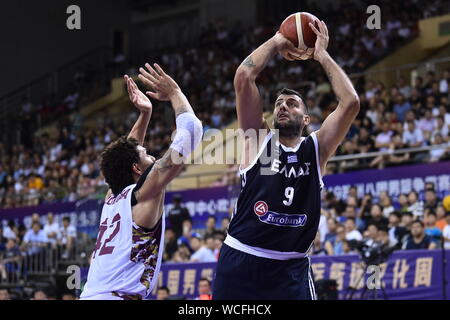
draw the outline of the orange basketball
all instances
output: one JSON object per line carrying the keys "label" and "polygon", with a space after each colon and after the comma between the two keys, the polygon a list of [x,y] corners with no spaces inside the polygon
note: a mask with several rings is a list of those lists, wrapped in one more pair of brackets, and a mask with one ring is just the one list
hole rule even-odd
{"label": "orange basketball", "polygon": [[309,23],[314,23],[315,27],[319,30],[318,23],[319,19],[315,16],[309,13],[305,12],[297,12],[287,17],[282,23],[279,29],[283,36],[290,40],[296,47],[305,51],[305,53],[300,59],[310,59],[314,51],[315,43],[317,37],[313,30],[310,28]]}

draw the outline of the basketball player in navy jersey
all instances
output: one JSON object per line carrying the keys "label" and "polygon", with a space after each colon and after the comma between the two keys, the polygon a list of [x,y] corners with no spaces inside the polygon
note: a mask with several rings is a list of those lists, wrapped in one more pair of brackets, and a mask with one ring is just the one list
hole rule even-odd
{"label": "basketball player in navy jersey", "polygon": [[323,186],[321,173],[343,139],[359,111],[359,100],[350,80],[326,51],[329,39],[326,25],[322,20],[317,29],[310,24],[317,37],[313,57],[324,68],[339,102],[337,108],[325,120],[320,129],[306,137],[301,137],[302,129],[311,122],[307,108],[300,94],[293,90],[283,89],[276,99],[273,113],[275,130],[271,130],[263,118],[263,106],[255,80],[271,58],[278,52],[288,60],[294,60],[302,55],[301,50],[295,48],[291,42],[278,33],[251,53],[237,69],[234,81],[239,126],[245,133],[243,153],[239,172],[241,177],[241,191],[228,230],[228,234],[220,253],[213,288],[213,299],[316,299],[308,252],[315,238],[319,223],[321,204],[320,192]]}

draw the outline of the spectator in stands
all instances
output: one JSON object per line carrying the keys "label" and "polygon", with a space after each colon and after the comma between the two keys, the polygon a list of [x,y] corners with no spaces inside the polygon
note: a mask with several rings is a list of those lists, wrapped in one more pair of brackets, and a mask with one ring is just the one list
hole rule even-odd
{"label": "spectator in stands", "polygon": [[[396,102],[393,107],[393,109],[395,113],[398,120],[399,121],[403,122],[404,121],[406,112],[410,110],[411,109],[411,105],[407,100],[406,102],[405,97],[404,95],[400,93],[395,98]],[[408,94],[409,96],[409,92],[406,92],[406,87],[403,87],[403,92]]]}
{"label": "spectator in stands", "polygon": [[7,225],[4,229],[3,227],[3,232],[2,236],[6,239],[16,239],[17,237],[17,233],[18,231],[13,220],[9,220]]}
{"label": "spectator in stands", "polygon": [[437,220],[436,225],[441,231],[443,231],[447,224],[445,216],[446,212],[446,211],[443,205],[441,204],[437,206],[436,213]]}
{"label": "spectator in stands", "polygon": [[177,238],[181,236],[183,232],[183,224],[185,220],[192,220],[188,209],[181,205],[182,199],[181,194],[177,194],[173,196],[173,207],[169,210],[168,214],[168,218],[169,222],[175,233]]}
{"label": "spectator in stands", "polygon": [[204,239],[196,236],[193,236],[190,241],[190,247],[193,252],[190,258],[190,261],[195,262],[213,262],[217,261],[216,257],[214,253],[214,239],[212,235],[206,235]]}
{"label": "spectator in stands", "polygon": [[71,292],[66,292],[62,294],[61,299],[62,300],[78,300],[75,294]]}
{"label": "spectator in stands", "polygon": [[383,215],[383,213],[381,205],[377,203],[373,204],[372,203],[370,214],[371,212],[371,216],[368,220],[367,225],[372,224],[376,224],[378,228],[387,228],[387,227],[389,223],[388,219]]}
{"label": "spectator in stands", "polygon": [[175,234],[172,228],[166,228],[165,233],[164,239],[165,243],[164,248],[165,250],[163,259],[164,261],[168,261],[172,259],[174,255],[178,248],[177,239]]}
{"label": "spectator in stands", "polygon": [[33,293],[33,297],[29,300],[49,300],[46,291],[42,289],[36,289]]}
{"label": "spectator in stands", "polygon": [[414,216],[411,212],[407,211],[407,212],[402,213],[401,226],[406,227],[404,228],[408,231],[406,232],[410,232],[412,227],[412,223],[414,222]]}
{"label": "spectator in stands", "polygon": [[404,249],[408,250],[427,249],[436,249],[436,244],[432,240],[432,239],[425,234],[424,227],[425,227],[423,222],[419,220],[415,220],[412,224],[411,231],[411,235],[405,243]]}
{"label": "spectator in stands", "polygon": [[63,252],[61,257],[64,259],[68,259],[70,257],[71,249],[73,248],[75,240],[76,240],[77,234],[75,226],[72,225],[70,217],[66,216],[62,219],[62,225],[59,231],[58,236],[58,243],[62,248],[64,252]]}
{"label": "spectator in stands", "polygon": [[165,286],[160,286],[162,287],[158,287],[156,296],[156,300],[167,300],[167,299],[170,295],[170,290]]}
{"label": "spectator in stands", "polygon": [[182,263],[183,262],[189,262],[190,260],[190,255],[191,255],[189,247],[184,243],[182,243],[178,245],[178,248],[174,255],[173,254],[172,262]]}
{"label": "spectator in stands", "polygon": [[366,231],[364,233],[364,243],[369,247],[371,247],[375,245],[378,239],[379,234],[378,233],[379,229],[377,225],[378,224],[369,224],[367,227]]}
{"label": "spectator in stands", "polygon": [[6,289],[0,288],[0,301],[11,300],[10,295],[8,289]]}
{"label": "spectator in stands", "polygon": [[419,120],[418,124],[418,128],[424,133],[428,133],[430,136],[435,129],[436,129],[437,125],[436,121],[435,120],[432,115],[432,111],[428,109],[426,109],[423,117]]}
{"label": "spectator in stands", "polygon": [[325,243],[325,248],[329,256],[330,255],[342,255],[348,252],[348,243],[346,239],[346,230],[344,226],[342,225],[338,225],[336,232],[337,234],[336,239],[333,244],[330,240]]}
{"label": "spectator in stands", "polygon": [[200,237],[202,236],[198,233],[193,231],[192,228],[192,221],[190,220],[184,220],[182,224],[182,234],[177,240],[178,247],[181,244],[185,244],[191,251],[192,253],[192,249],[190,247],[190,241],[192,237]]}
{"label": "spectator in stands", "polygon": [[404,143],[406,147],[410,147],[410,148],[422,146],[424,143],[424,138],[422,132],[419,128],[416,127],[416,124],[414,120],[408,120],[407,123],[407,128],[404,130],[403,135],[403,143]]}
{"label": "spectator in stands", "polygon": [[347,218],[344,224],[345,226],[346,235],[345,238],[347,241],[354,240],[360,241],[364,238],[363,237],[356,227],[356,223],[354,218]]}
{"label": "spectator in stands", "polygon": [[361,202],[359,213],[360,218],[364,221],[365,225],[367,225],[367,223],[371,217],[371,210],[372,204],[373,198],[372,200],[372,195],[368,193],[369,194],[365,194]]}
{"label": "spectator in stands", "polygon": [[223,218],[222,218],[221,222],[221,226],[220,230],[223,232],[227,233],[228,227],[230,222],[230,218],[229,217],[225,217]]}
{"label": "spectator in stands", "polygon": [[49,243],[51,243],[53,247],[56,247],[57,240],[60,229],[59,224],[55,221],[53,213],[49,212],[47,216],[47,222],[44,227],[43,229],[48,239]]}
{"label": "spectator in stands", "polygon": [[442,234],[442,232],[436,225],[437,220],[435,211],[429,211],[426,215],[424,220],[425,228],[425,233],[438,247],[440,244]]}
{"label": "spectator in stands", "polygon": [[434,210],[436,210],[439,203],[439,200],[434,189],[429,188],[425,190],[424,208],[428,208]]}
{"label": "spectator in stands", "polygon": [[321,240],[320,232],[317,232],[316,236],[314,240],[313,245],[311,249],[311,254],[314,255],[326,255],[327,253],[326,249],[323,246]]}
{"label": "spectator in stands", "polygon": [[[336,218],[341,223],[345,223],[345,221],[349,218],[355,219],[354,220],[356,224],[356,228],[362,230],[365,228],[365,224],[363,220],[358,217],[356,210],[356,206],[354,205],[348,204],[342,216]],[[348,199],[352,199],[351,197]]]}
{"label": "spectator in stands", "polygon": [[380,191],[379,203],[381,206],[383,210],[382,211],[384,217],[388,218],[391,212],[392,212],[395,210],[392,204],[392,203],[391,199],[386,191],[382,191],[381,193]]}
{"label": "spectator in stands", "polygon": [[209,279],[205,278],[201,278],[198,283],[198,294],[199,294],[196,300],[212,300],[212,293],[211,282]]}
{"label": "spectator in stands", "polygon": [[216,231],[213,236],[214,238],[214,255],[216,258],[216,260],[218,260],[220,252],[220,250],[226,237],[226,233],[221,231]]}
{"label": "spectator in stands", "polygon": [[398,198],[398,202],[400,207],[399,210],[400,213],[407,212],[409,208],[408,199],[407,195],[403,194],[401,194]]}
{"label": "spectator in stands", "polygon": [[325,235],[324,242],[325,244],[328,240],[329,241],[333,244],[336,239],[337,235],[337,229],[338,223],[336,219],[331,217],[330,216],[327,220],[327,234]]}
{"label": "spectator in stands", "polygon": [[447,224],[444,228],[443,232],[444,248],[446,249],[450,249],[450,211],[447,211],[445,214],[445,219]]}
{"label": "spectator in stands", "polygon": [[41,230],[41,226],[39,222],[34,221],[30,230],[27,231],[23,239],[23,250],[26,250],[30,255],[35,254],[40,252],[42,248],[47,246],[48,240],[47,236],[43,230]]}
{"label": "spectator in stands", "polygon": [[423,216],[423,202],[419,200],[419,197],[417,192],[415,191],[411,191],[408,195],[408,206],[409,204],[408,211],[411,212],[414,216],[416,218],[422,218]]}
{"label": "spectator in stands", "polygon": [[397,211],[394,211],[390,213],[389,218],[388,233],[390,241],[391,246],[397,246],[398,244],[399,248],[400,248],[403,241],[408,232],[406,228],[400,225],[402,217],[401,213]]}
{"label": "spectator in stands", "polygon": [[[437,162],[441,160],[446,159],[450,153],[450,144],[446,147],[442,147],[434,149],[429,150],[429,162]],[[440,145],[444,144],[445,140],[444,142],[442,135],[438,133],[434,136],[434,140],[432,144],[434,146]]]}
{"label": "spectator in stands", "polygon": [[325,200],[323,206],[324,209],[329,211],[334,212],[335,215],[340,215],[344,212],[346,205],[344,201],[340,199],[337,199],[334,193],[332,192],[327,192],[325,198]]}
{"label": "spectator in stands", "polygon": [[216,224],[217,220],[215,216],[211,215],[207,218],[205,227],[203,230],[202,234],[203,238],[204,238],[209,235],[211,236],[215,233],[216,229]]}
{"label": "spectator in stands", "polygon": [[9,238],[6,244],[5,252],[0,252],[0,273],[2,280],[8,280],[8,273],[13,273],[19,271],[19,267],[18,264],[21,259],[21,253],[20,249],[16,243],[16,240],[12,238]]}

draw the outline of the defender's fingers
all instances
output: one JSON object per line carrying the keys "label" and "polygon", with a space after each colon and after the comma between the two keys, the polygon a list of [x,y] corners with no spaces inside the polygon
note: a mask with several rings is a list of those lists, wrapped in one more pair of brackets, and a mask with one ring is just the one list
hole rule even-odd
{"label": "defender's fingers", "polygon": [[159,73],[159,74],[163,76],[166,75],[166,74],[162,68],[156,63],[154,63],[154,65],[156,69]]}
{"label": "defender's fingers", "polygon": [[161,79],[161,75],[153,69],[151,65],[147,63],[146,62],[145,66],[149,72],[155,79],[159,80]]}
{"label": "defender's fingers", "polygon": [[139,70],[142,76],[143,76],[149,80],[156,84],[157,82],[158,84],[158,79],[153,76],[153,75],[148,72],[143,68],[141,67]]}
{"label": "defender's fingers", "polygon": [[143,84],[147,86],[152,88],[156,88],[157,86],[158,85],[154,82],[153,82],[144,76],[145,75],[139,74],[138,77]]}

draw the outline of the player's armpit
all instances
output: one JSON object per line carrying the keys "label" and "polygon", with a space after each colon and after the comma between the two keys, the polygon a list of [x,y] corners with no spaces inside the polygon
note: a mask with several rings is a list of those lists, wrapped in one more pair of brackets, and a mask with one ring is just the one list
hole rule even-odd
{"label": "player's armpit", "polygon": [[356,98],[345,104],[340,103],[336,109],[325,119],[320,129],[316,133],[319,144],[320,156],[320,165],[322,169],[324,168],[326,163],[331,156],[335,153],[337,148],[345,137],[352,123],[356,117],[359,111],[359,100]]}

